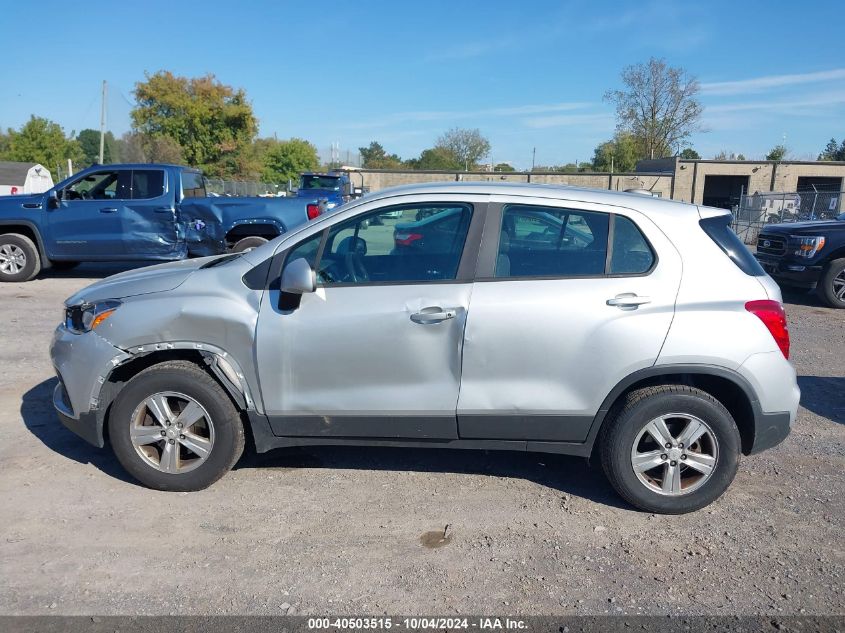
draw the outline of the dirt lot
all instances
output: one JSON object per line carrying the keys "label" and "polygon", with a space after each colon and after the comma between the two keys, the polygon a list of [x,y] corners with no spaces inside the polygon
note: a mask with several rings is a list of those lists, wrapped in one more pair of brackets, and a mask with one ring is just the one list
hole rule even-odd
{"label": "dirt lot", "polygon": [[677,518],[634,512],[617,498],[599,471],[574,458],[532,454],[341,448],[285,450],[248,458],[207,492],[182,494],[153,492],[128,480],[109,451],[92,448],[58,425],[50,403],[54,380],[46,349],[65,297],[109,270],[90,267],[20,285],[0,285],[0,321],[6,325],[0,343],[0,579],[0,613],[7,614],[482,613],[563,614],[643,613],[774,614],[844,614],[845,605],[845,313],[822,308],[812,298],[792,296],[787,307],[803,402],[797,428],[782,446],[743,461],[735,483],[720,501],[698,513]]}

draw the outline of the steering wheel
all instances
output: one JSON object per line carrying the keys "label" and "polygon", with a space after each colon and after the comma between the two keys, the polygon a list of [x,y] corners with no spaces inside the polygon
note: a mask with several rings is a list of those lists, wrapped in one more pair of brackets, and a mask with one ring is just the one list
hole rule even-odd
{"label": "steering wheel", "polygon": [[363,262],[363,259],[367,252],[367,248],[366,241],[359,237],[354,236],[350,236],[343,239],[339,245],[337,250],[337,254],[343,257],[347,278],[353,282],[358,283],[364,281],[369,281],[369,276]]}

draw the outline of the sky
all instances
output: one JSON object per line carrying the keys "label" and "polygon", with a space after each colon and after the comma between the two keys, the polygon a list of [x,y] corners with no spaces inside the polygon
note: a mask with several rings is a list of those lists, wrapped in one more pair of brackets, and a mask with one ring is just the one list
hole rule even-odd
{"label": "sky", "polygon": [[99,127],[101,81],[108,81],[108,128],[118,136],[129,129],[134,85],[148,73],[166,69],[183,76],[215,75],[220,81],[245,90],[259,120],[260,136],[308,138],[325,155],[332,143],[339,143],[341,158],[374,140],[406,159],[417,155],[451,127],[479,128],[492,144],[491,160],[529,169],[535,147],[538,166],[589,160],[596,145],[614,135],[614,107],[602,99],[605,91],[619,87],[622,68],[657,56],[685,69],[700,81],[704,116],[690,143],[706,159],[723,150],[761,159],[774,146],[784,142],[792,159],[814,159],[830,138],[845,138],[845,9],[840,1],[637,1],[497,1],[353,2],[161,1],[68,3],[42,0],[35,9],[22,2],[4,3],[0,56],[0,128],[18,128],[33,114],[57,121],[68,132]]}

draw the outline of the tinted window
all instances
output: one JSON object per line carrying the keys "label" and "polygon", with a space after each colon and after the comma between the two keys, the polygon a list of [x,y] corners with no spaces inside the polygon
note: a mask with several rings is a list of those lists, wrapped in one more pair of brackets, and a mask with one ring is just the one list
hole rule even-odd
{"label": "tinted window", "polygon": [[286,258],[286,264],[300,258],[305,258],[312,268],[316,265],[316,258],[323,233],[321,232],[300,243],[290,250]]}
{"label": "tinted window", "polygon": [[129,172],[121,170],[110,170],[91,173],[79,178],[63,189],[63,199],[68,201],[77,200],[98,200],[129,199]]}
{"label": "tinted window", "polygon": [[205,183],[202,174],[196,172],[184,171],[181,173],[182,181],[183,198],[202,197],[206,197]]}
{"label": "tinted window", "polygon": [[164,170],[133,170],[132,175],[132,199],[147,199],[156,198],[162,196],[164,192]]}
{"label": "tinted window", "polygon": [[731,215],[726,214],[700,220],[699,224],[705,232],[742,271],[749,275],[756,276],[762,276],[766,274],[758,262],[730,227]]}
{"label": "tinted window", "polygon": [[305,175],[301,177],[300,188],[304,189],[339,190],[340,188],[340,178],[338,177],[314,175]]}
{"label": "tinted window", "polygon": [[610,274],[635,274],[647,272],[652,266],[654,262],[654,255],[645,238],[635,224],[629,218],[615,214],[612,252],[610,270]]}
{"label": "tinted window", "polygon": [[466,205],[444,205],[408,206],[387,208],[335,225],[329,232],[322,256],[318,265],[318,280],[325,285],[348,283],[383,283],[418,282],[455,279],[471,217],[471,208]]}
{"label": "tinted window", "polygon": [[584,276],[605,274],[609,217],[607,214],[566,209],[517,205],[506,207],[503,213],[495,275],[499,277]]}

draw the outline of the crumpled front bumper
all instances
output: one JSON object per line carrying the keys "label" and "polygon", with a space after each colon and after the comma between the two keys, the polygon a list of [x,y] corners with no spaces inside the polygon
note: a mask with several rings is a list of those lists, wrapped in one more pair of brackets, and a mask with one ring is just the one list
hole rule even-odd
{"label": "crumpled front bumper", "polygon": [[114,346],[93,331],[79,335],[69,331],[64,325],[60,325],[55,331],[50,348],[50,354],[58,380],[53,396],[53,403],[61,422],[72,431],[90,443],[100,447],[104,446],[103,433],[103,416],[99,414],[99,395],[102,386],[113,367],[130,357],[127,353]]}

